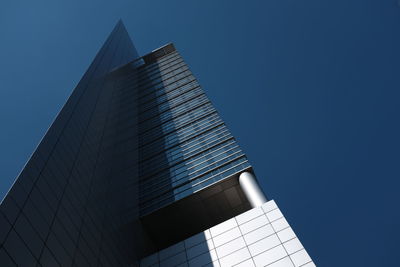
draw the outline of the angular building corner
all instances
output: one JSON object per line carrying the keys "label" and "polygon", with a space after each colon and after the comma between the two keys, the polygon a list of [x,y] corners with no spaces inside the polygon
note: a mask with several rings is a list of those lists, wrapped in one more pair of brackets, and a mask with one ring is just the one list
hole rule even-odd
{"label": "angular building corner", "polygon": [[143,56],[139,56],[121,20],[111,33],[0,205],[0,266],[267,266],[272,267],[315,266],[274,201],[268,200],[258,185],[251,165],[173,44],[168,44]]}

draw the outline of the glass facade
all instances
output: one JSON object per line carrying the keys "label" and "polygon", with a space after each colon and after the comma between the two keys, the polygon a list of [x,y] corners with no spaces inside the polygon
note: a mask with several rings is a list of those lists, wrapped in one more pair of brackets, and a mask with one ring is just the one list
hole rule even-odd
{"label": "glass facade", "polygon": [[141,216],[187,196],[234,174],[250,168],[250,164],[200,86],[184,61],[171,43],[161,48],[162,53],[146,63],[146,57],[137,60],[143,60],[141,65],[125,75],[137,81],[134,85],[127,85],[123,92],[135,92],[132,101],[138,107],[139,161],[139,199]]}
{"label": "glass facade", "polygon": [[[9,192],[0,205],[0,266],[137,266],[140,258],[174,243],[179,238],[187,237],[249,209],[248,204],[232,178],[245,170],[252,170],[249,162],[184,61],[171,43],[142,57],[138,55],[123,25],[120,21],[112,32],[20,174]],[[190,211],[201,211],[198,219],[188,215]],[[157,232],[158,228],[167,229],[168,234],[162,235]]]}

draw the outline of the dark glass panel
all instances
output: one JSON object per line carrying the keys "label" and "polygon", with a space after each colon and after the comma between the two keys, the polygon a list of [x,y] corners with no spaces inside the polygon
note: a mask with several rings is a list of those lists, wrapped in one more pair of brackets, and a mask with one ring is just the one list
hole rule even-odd
{"label": "dark glass panel", "polygon": [[4,247],[12,258],[15,261],[18,266],[24,267],[28,267],[35,266],[36,264],[36,260],[28,248],[14,230],[11,230],[11,231],[6,240],[4,244]]}

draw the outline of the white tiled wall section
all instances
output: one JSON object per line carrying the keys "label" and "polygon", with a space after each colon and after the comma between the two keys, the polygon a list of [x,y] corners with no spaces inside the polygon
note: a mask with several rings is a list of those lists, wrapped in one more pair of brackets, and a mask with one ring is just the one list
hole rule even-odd
{"label": "white tiled wall section", "polygon": [[267,202],[261,207],[252,209],[196,235],[189,238],[174,245],[142,259],[141,264],[142,267],[155,266],[165,266],[169,267],[178,266],[188,266],[192,267],[203,266],[216,266],[257,267],[261,266],[274,267],[316,267],[277,206],[275,202],[272,200]]}

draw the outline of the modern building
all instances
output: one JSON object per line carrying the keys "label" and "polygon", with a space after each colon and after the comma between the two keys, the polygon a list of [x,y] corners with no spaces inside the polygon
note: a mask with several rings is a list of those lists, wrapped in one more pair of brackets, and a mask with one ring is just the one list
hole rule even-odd
{"label": "modern building", "polygon": [[251,165],[173,44],[168,44],[140,58],[123,24],[119,22],[114,29],[12,186],[0,206],[0,266],[263,266],[315,266],[273,200],[268,201],[257,182]]}

